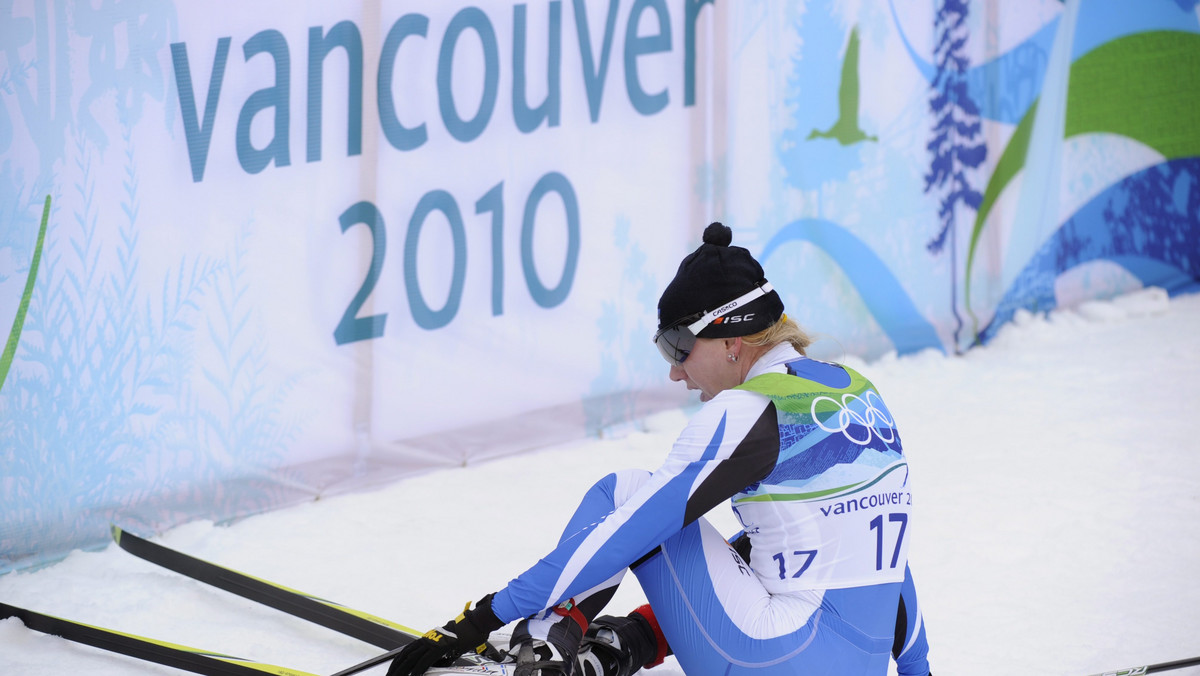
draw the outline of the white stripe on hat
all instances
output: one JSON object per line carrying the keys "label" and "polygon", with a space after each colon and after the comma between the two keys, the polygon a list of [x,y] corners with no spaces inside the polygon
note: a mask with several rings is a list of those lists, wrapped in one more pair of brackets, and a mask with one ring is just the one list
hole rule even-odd
{"label": "white stripe on hat", "polygon": [[689,331],[694,335],[698,336],[700,331],[717,318],[727,314],[737,308],[748,303],[773,291],[773,288],[769,282],[765,282],[760,286],[756,287],[742,296],[723,304],[716,309],[709,312],[688,326]]}

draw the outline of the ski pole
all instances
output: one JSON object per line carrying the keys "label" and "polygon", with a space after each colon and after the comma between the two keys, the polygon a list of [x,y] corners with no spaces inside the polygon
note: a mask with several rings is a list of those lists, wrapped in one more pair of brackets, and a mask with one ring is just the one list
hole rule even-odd
{"label": "ski pole", "polygon": [[[373,657],[335,673],[331,676],[350,676],[393,659],[403,651],[406,646],[402,646]],[[488,662],[477,664],[463,660],[466,658],[459,658],[451,667],[444,669],[434,668],[428,673],[458,673],[457,668],[467,667],[471,673],[495,673],[487,667],[496,663]],[[506,671],[502,673],[510,673]]]}
{"label": "ski pole", "polygon": [[400,647],[376,656],[347,668],[332,675],[333,676],[350,676],[392,659],[396,657],[406,646]]}
{"label": "ski pole", "polygon": [[1200,657],[1194,657],[1174,661],[1152,664],[1113,671],[1109,671],[1093,675],[1094,676],[1137,676],[1182,668],[1192,666],[1200,665]]}

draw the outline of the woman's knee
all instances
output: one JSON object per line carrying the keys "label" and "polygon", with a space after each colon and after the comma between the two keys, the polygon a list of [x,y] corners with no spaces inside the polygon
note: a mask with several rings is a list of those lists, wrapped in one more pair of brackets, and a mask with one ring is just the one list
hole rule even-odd
{"label": "woman's knee", "polygon": [[572,536],[583,528],[595,523],[624,503],[648,480],[650,473],[644,470],[620,470],[605,476],[597,482],[586,492],[572,517],[563,532],[560,541]]}
{"label": "woman's knee", "polygon": [[629,500],[649,479],[651,475],[649,471],[638,469],[625,469],[612,474],[615,483],[613,492],[614,506],[620,506]]}
{"label": "woman's knee", "polygon": [[593,485],[588,491],[585,499],[605,500],[613,510],[628,501],[648,480],[651,475],[649,471],[638,469],[626,469],[608,474]]}

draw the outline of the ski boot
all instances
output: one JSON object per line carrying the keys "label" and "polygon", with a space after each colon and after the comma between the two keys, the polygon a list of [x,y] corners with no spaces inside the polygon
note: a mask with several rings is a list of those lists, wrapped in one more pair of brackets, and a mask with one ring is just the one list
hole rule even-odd
{"label": "ski boot", "polygon": [[580,676],[630,676],[643,667],[650,668],[661,663],[669,650],[648,605],[637,609],[625,617],[602,616],[593,620],[582,642],[578,656]]}

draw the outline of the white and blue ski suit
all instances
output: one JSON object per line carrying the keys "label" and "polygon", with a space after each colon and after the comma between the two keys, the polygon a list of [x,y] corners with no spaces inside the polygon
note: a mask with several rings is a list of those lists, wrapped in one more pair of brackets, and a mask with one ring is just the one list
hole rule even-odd
{"label": "white and blue ski suit", "polygon": [[[555,549],[493,596],[492,609],[502,622],[537,615],[570,598],[591,617],[610,598],[626,569],[632,567],[674,654],[688,676],[744,674],[887,674],[889,655],[895,656],[900,676],[929,674],[925,629],[907,561],[912,495],[909,471],[894,420],[872,384],[850,368],[805,358],[787,344],[774,347],[753,365],[743,386],[719,393],[693,416],[656,472],[629,470],[606,476],[586,494]],[[737,550],[701,516],[727,499],[744,527]]]}

